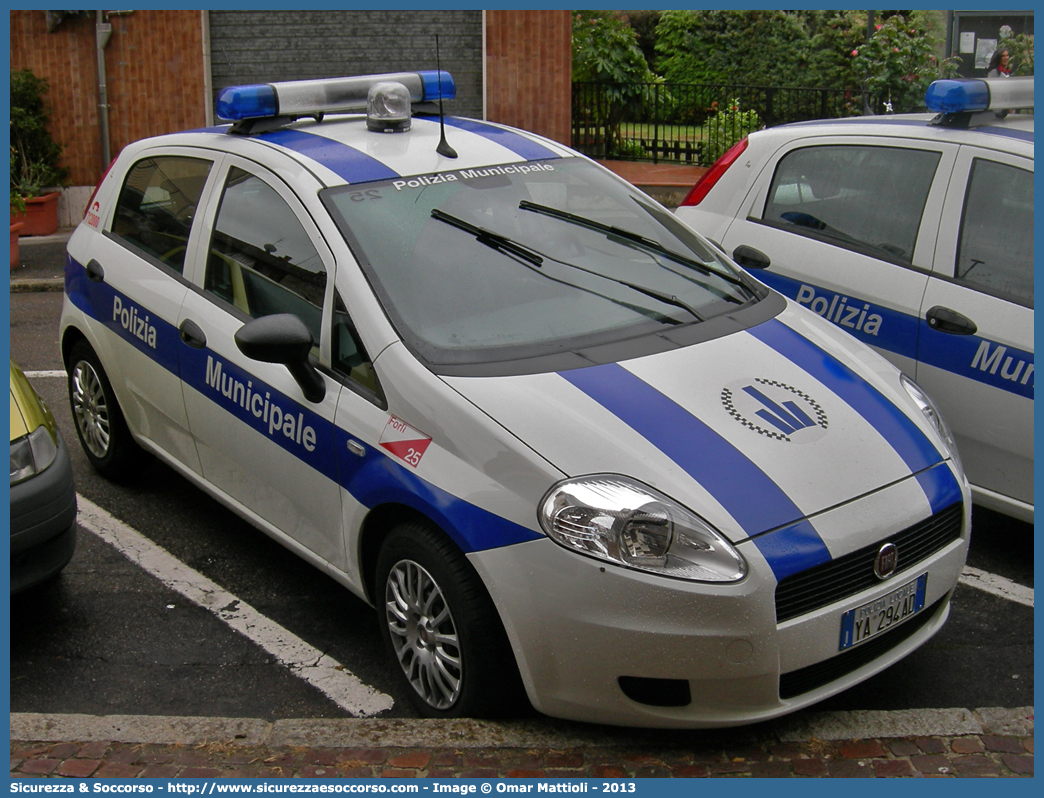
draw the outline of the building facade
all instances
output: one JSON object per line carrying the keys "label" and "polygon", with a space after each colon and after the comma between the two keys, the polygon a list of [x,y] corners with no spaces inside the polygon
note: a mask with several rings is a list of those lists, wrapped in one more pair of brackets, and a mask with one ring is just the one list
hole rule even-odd
{"label": "building facade", "polygon": [[63,12],[12,10],[10,14],[10,70],[29,69],[48,82],[52,137],[63,146],[63,164],[70,169],[70,187],[62,194],[62,223],[76,223],[88,197],[109,162],[126,144],[144,137],[213,124],[213,97],[221,88],[230,85],[436,68],[436,33],[442,67],[454,75],[458,96],[446,104],[446,112],[514,125],[568,144],[570,133],[571,24],[569,11],[419,11],[160,10]]}

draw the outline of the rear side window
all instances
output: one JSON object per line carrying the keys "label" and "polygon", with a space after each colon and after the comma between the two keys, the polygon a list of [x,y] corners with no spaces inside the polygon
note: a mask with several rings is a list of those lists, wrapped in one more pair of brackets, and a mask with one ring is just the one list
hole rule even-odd
{"label": "rear side window", "polygon": [[906,264],[911,261],[924,209],[941,155],[937,152],[889,147],[852,145],[800,148],[786,155],[776,169],[763,218],[767,222],[847,248]]}
{"label": "rear side window", "polygon": [[956,280],[975,288],[1033,307],[1034,276],[1033,272],[1034,236],[1033,222],[1034,212],[1033,173],[1027,170],[985,159],[974,159],[963,210],[955,273]]}
{"label": "rear side window", "polygon": [[113,221],[112,232],[142,252],[178,273],[183,273],[185,254],[193,218],[213,163],[205,160],[176,156],[156,156],[137,162],[129,172],[120,193]]}
{"label": "rear side window", "polygon": [[204,288],[253,318],[280,313],[291,313],[301,318],[312,333],[314,341],[319,342],[322,311],[327,277],[325,265],[296,215],[275,189],[258,177],[238,168],[231,168],[224,190],[208,255]]}

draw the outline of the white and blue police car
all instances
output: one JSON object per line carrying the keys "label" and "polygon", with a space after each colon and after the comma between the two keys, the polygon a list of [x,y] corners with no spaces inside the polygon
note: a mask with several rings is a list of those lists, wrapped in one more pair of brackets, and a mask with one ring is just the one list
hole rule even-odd
{"label": "white and blue police car", "polygon": [[742,140],[705,174],[675,214],[722,247],[759,279],[869,345],[915,379],[937,402],[952,428],[978,504],[1033,523],[1034,427],[1034,308],[1033,78],[999,78],[935,81],[925,95],[930,114],[863,117],[785,125],[757,132]]}
{"label": "white and blue police car", "polygon": [[767,719],[807,706],[879,672],[928,640],[944,624],[969,543],[970,494],[950,433],[925,393],[869,348],[738,269],[672,214],[598,165],[555,142],[489,122],[441,116],[432,101],[453,96],[452,78],[438,71],[226,88],[219,94],[218,115],[233,124],[143,140],[127,147],[104,176],[68,246],[61,338],[77,432],[88,457],[102,474],[120,476],[144,449],[376,607],[393,665],[420,713],[434,718],[504,713],[521,696],[548,715],[594,722],[665,727],[732,725]]}

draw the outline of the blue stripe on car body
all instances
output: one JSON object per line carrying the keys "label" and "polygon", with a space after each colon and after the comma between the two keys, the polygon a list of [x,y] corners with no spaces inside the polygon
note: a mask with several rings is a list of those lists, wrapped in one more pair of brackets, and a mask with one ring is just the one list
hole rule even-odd
{"label": "blue stripe on car body", "polygon": [[920,362],[1028,399],[1034,400],[1034,353],[1025,351],[1012,346],[1003,345],[975,335],[951,335],[932,328],[925,319],[920,319]]}
{"label": "blue stripe on car body", "polygon": [[[106,281],[94,282],[89,279],[85,267],[66,254],[65,279],[65,290],[71,302],[86,316],[92,318],[113,332],[135,348],[150,357],[161,366],[175,375],[179,375],[176,347],[180,340],[180,335],[176,327],[153,315],[146,309],[116,290]],[[155,347],[131,332],[117,316],[116,307],[123,307],[129,314],[136,311],[135,316],[155,328]]]}
{"label": "blue stripe on car body", "polygon": [[713,495],[756,543],[778,579],[830,560],[829,550],[801,511],[780,487],[753,462],[715,431],[672,400],[618,364],[609,364],[559,373],[567,380],[648,440]]}
{"label": "blue stripe on car body", "polygon": [[[644,437],[709,491],[736,520],[747,534],[752,536],[793,523],[805,515],[781,488],[753,462],[717,432],[665,395],[618,364],[607,364],[587,368],[561,372],[561,376]],[[758,496],[758,501],[750,501],[751,495]]]}
{"label": "blue stripe on car body", "polygon": [[831,560],[824,543],[809,520],[805,519],[784,528],[754,537],[753,542],[770,566],[777,581]]}
{"label": "blue stripe on car body", "polygon": [[446,117],[445,124],[486,138],[510,150],[528,161],[555,159],[560,158],[559,154],[539,142],[513,131],[466,118]]}
{"label": "blue stripe on car body", "polygon": [[382,162],[355,148],[322,136],[294,129],[283,129],[262,134],[258,138],[291,150],[326,167],[350,184],[392,179],[401,176]]}
{"label": "blue stripe on car body", "polygon": [[[86,316],[96,320],[217,405],[314,469],[319,476],[336,481],[365,507],[372,508],[382,501],[395,501],[425,513],[442,526],[465,553],[500,547],[542,538],[542,534],[491,513],[430,483],[374,447],[366,446],[366,457],[347,454],[348,432],[210,350],[193,348],[181,343],[177,326],[156,316],[106,283],[90,282],[84,267],[68,255],[65,273],[67,295]],[[279,430],[272,434],[268,422],[257,416],[258,402],[279,408],[280,414],[294,416],[295,430],[309,425],[315,432],[316,445],[312,451]],[[117,297],[124,306],[147,316],[156,330],[156,348],[147,346],[113,318],[112,306]]]}
{"label": "blue stripe on car body", "polygon": [[846,402],[874,427],[904,461],[913,474],[942,461],[942,456],[928,438],[907,415],[864,379],[835,358],[776,318],[752,328],[748,332],[817,379]]}
{"label": "blue stripe on car body", "polygon": [[963,496],[960,484],[947,463],[941,463],[917,474],[916,477],[930,504],[933,514],[955,503],[963,501]]}
{"label": "blue stripe on car body", "polygon": [[989,126],[975,127],[974,131],[1024,141],[1032,145],[1034,142],[1034,132],[1022,130]]}
{"label": "blue stripe on car body", "polygon": [[[918,321],[916,317],[878,304],[873,304],[862,298],[839,293],[820,286],[765,270],[758,270],[754,276],[802,306],[806,307],[868,345],[880,348],[915,360],[917,353]],[[880,321],[868,325],[866,321],[874,316],[880,317]],[[854,315],[843,312],[844,307],[855,311]],[[864,305],[868,305],[865,316],[860,320]]]}
{"label": "blue stripe on car body", "polygon": [[[866,344],[1030,399],[1034,399],[1033,373],[1034,353],[997,343],[979,336],[959,336],[943,333],[931,327],[925,319],[869,302],[863,298],[839,293],[814,284],[773,273],[760,271],[755,274],[760,280]],[[866,315],[878,315],[881,319],[870,334],[858,320],[863,312],[863,306],[867,306]],[[855,309],[859,313],[850,320],[849,314],[841,312],[843,308]]]}

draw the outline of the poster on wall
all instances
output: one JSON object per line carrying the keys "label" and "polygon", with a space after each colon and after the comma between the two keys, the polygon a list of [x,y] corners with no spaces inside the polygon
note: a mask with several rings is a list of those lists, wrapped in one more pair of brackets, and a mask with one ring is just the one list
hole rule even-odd
{"label": "poster on wall", "polygon": [[975,50],[975,68],[984,70],[988,68],[990,59],[997,47],[997,39],[989,39],[979,38]]}

